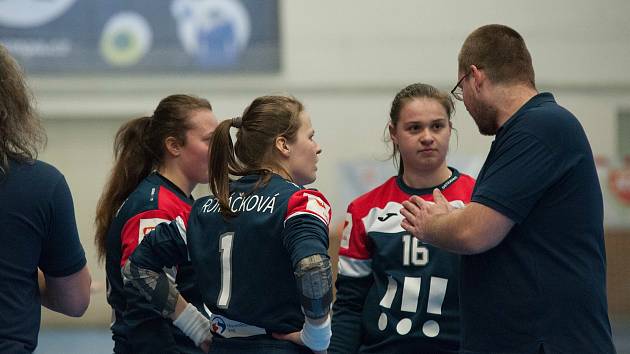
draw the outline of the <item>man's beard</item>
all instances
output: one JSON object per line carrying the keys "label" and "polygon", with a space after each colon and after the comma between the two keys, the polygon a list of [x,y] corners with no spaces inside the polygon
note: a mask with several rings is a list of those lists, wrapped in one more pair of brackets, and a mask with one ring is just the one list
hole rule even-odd
{"label": "man's beard", "polygon": [[480,134],[490,136],[497,134],[496,133],[499,128],[497,122],[498,114],[497,110],[493,107],[483,104],[477,103],[477,104],[474,110],[476,112],[469,112],[473,118],[478,127]]}

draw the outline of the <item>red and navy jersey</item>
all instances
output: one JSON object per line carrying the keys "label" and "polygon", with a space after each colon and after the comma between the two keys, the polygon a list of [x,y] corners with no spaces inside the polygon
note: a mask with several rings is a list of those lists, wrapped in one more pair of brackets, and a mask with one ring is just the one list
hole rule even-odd
{"label": "red and navy jersey", "polygon": [[[260,183],[261,175],[247,175],[231,183],[229,203],[236,216],[228,218],[222,217],[217,199],[211,196],[195,201],[185,232],[178,222],[159,225],[150,237],[143,242],[130,259],[138,267],[157,271],[165,266],[171,266],[189,257],[197,274],[198,284],[205,305],[213,313],[263,330],[259,334],[275,332],[287,333],[301,330],[304,320],[293,269],[301,259],[318,253],[327,257],[328,239],[328,228],[331,216],[331,208],[325,197],[317,190],[305,189],[274,174],[267,183]],[[213,328],[216,334],[227,336],[223,333],[225,326],[215,322]]]}
{"label": "red and navy jersey", "polygon": [[424,189],[413,189],[403,183],[402,177],[393,177],[380,186],[356,199],[348,206],[346,220],[340,242],[336,300],[333,306],[332,337],[329,353],[419,352],[436,353],[457,353],[460,337],[458,291],[460,257],[422,242],[408,234],[400,225],[403,218],[400,213],[403,201],[408,200],[411,195],[417,195],[428,201],[433,201],[432,190],[438,187],[450,203],[457,208],[469,203],[475,180],[451,168],[452,176],[440,185]]}
{"label": "red and navy jersey", "polygon": [[[183,334],[167,320],[161,318],[159,313],[148,314],[150,306],[142,306],[142,298],[125,292],[121,274],[121,268],[143,238],[160,223],[172,220],[179,216],[186,220],[190,212],[193,200],[166,178],[156,173],[152,173],[144,179],[125,201],[118,211],[113,219],[107,234],[106,250],[107,299],[113,310],[112,329],[116,352],[130,352],[131,332],[137,337],[144,331],[140,330],[141,324],[153,321],[158,321],[160,326],[170,326],[175,339],[183,338],[185,345],[190,344]],[[176,280],[181,293],[189,302],[200,304],[199,292],[193,287],[194,275],[190,266],[185,264],[178,268]],[[140,338],[133,338],[137,342],[147,341]]]}

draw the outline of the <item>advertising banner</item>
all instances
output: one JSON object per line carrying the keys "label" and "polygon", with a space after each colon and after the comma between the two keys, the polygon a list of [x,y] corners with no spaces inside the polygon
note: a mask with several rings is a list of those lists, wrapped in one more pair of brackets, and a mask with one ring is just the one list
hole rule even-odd
{"label": "advertising banner", "polygon": [[28,73],[49,74],[69,73],[88,74],[111,73],[132,73],[275,72],[279,70],[278,0],[116,0],[100,1],[78,0],[1,0],[0,5],[0,42],[17,58]]}

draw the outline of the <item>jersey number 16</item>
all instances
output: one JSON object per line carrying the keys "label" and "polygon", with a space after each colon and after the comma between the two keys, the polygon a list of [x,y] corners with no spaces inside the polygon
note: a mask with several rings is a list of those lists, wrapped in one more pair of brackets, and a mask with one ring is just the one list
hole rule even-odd
{"label": "jersey number 16", "polygon": [[422,242],[408,234],[402,235],[403,249],[403,265],[406,266],[412,265],[417,266],[423,266],[427,264],[429,260],[429,252],[427,247],[422,246]]}

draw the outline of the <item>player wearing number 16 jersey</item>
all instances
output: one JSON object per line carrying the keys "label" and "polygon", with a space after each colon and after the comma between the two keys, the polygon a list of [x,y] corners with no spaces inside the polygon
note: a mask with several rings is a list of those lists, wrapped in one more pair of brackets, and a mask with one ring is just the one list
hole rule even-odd
{"label": "player wearing number 16 jersey", "polygon": [[329,353],[457,353],[460,339],[459,320],[459,256],[420,242],[402,229],[400,211],[403,202],[414,194],[431,201],[433,189],[439,189],[454,207],[462,207],[469,202],[475,182],[473,178],[447,166],[445,159],[450,138],[453,103],[449,96],[428,85],[412,84],[399,92],[394,100],[390,115],[389,132],[394,145],[394,154],[400,153],[399,173],[380,186],[356,199],[349,205],[340,245],[336,300],[333,307],[332,336]]}

